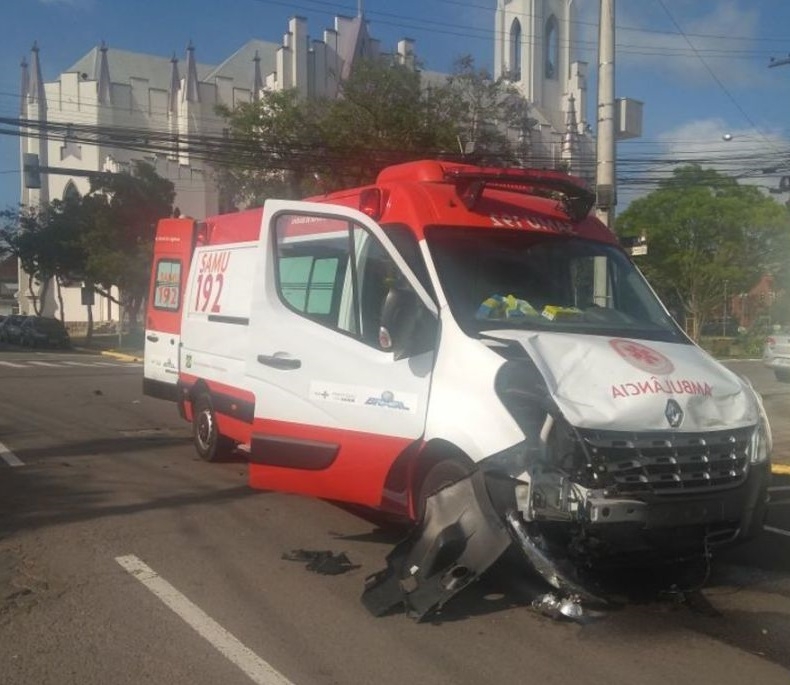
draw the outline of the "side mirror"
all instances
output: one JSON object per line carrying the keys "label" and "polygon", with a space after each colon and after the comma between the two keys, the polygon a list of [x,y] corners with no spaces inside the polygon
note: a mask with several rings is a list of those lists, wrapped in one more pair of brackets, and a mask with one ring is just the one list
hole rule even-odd
{"label": "side mirror", "polygon": [[389,290],[383,305],[379,333],[379,342],[381,349],[393,352],[395,361],[431,350],[435,343],[437,322],[411,289],[393,286]]}

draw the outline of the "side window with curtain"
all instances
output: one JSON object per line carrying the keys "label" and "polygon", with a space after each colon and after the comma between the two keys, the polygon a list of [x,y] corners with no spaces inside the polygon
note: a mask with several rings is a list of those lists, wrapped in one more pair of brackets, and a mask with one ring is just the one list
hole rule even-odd
{"label": "side window with curtain", "polygon": [[153,296],[153,305],[156,310],[178,311],[181,303],[181,261],[173,259],[161,259],[157,262]]}

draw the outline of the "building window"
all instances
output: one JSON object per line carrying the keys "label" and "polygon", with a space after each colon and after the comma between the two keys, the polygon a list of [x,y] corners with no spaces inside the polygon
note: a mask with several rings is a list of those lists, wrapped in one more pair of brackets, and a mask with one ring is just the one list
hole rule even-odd
{"label": "building window", "polygon": [[81,196],[74,183],[70,180],[67,184],[64,190],[63,195],[63,201],[75,201],[79,200]]}
{"label": "building window", "polygon": [[559,67],[559,37],[558,22],[556,16],[551,15],[546,23],[544,49],[545,49],[544,60],[545,67],[544,71],[546,79],[557,79]]}
{"label": "building window", "polygon": [[511,81],[521,81],[522,36],[521,28],[519,20],[515,19],[511,27],[510,36],[509,65],[509,71],[508,76]]}

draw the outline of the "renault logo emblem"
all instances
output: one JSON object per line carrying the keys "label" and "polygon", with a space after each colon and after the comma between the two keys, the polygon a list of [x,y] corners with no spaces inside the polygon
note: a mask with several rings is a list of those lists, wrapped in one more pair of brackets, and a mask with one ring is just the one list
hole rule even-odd
{"label": "renault logo emblem", "polygon": [[680,426],[684,418],[684,413],[677,401],[670,399],[667,403],[665,410],[665,416],[670,426],[676,428]]}

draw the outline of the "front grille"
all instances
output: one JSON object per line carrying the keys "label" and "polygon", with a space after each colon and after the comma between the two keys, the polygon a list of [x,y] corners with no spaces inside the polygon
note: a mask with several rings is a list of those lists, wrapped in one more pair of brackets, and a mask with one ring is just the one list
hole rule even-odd
{"label": "front grille", "polygon": [[746,478],[749,461],[749,448],[753,427],[731,430],[691,433],[649,432],[639,433],[582,429],[577,430],[583,441],[588,463],[584,480],[595,487],[614,488],[615,493],[621,495],[654,494],[658,495],[713,491],[738,485]]}

